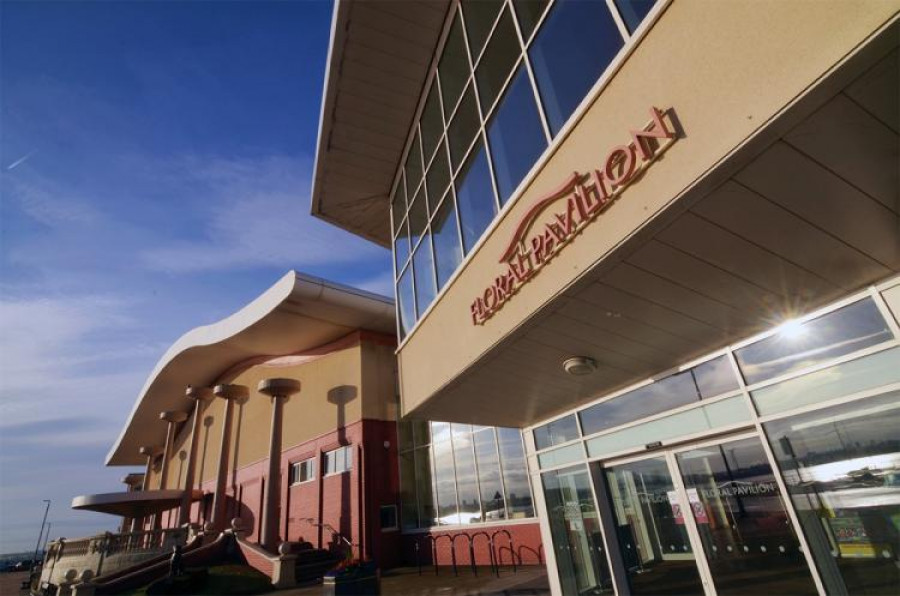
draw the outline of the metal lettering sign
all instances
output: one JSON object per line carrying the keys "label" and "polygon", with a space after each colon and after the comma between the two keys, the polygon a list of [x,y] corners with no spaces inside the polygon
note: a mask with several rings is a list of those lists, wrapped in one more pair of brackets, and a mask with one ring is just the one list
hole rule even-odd
{"label": "metal lettering sign", "polygon": [[599,168],[585,173],[575,172],[556,190],[535,202],[518,224],[511,240],[499,261],[506,268],[471,304],[472,323],[480,326],[502,308],[520,288],[532,278],[601,213],[610,207],[625,189],[639,178],[647,167],[657,159],[677,138],[671,118],[671,110],[660,110],[654,107],[650,109],[651,121],[640,129],[629,131],[630,142],[611,148]]}

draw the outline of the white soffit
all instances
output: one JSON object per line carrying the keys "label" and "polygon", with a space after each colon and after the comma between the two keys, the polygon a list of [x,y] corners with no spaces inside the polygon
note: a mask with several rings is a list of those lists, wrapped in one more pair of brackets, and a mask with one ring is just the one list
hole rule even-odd
{"label": "white soffit", "polygon": [[185,397],[186,385],[207,386],[215,382],[223,372],[236,364],[256,356],[277,356],[305,351],[334,341],[357,329],[395,335],[394,302],[387,298],[291,271],[265,292],[238,312],[214,324],[198,327],[186,333],[174,343],[159,361],[141,391],[126,424],[106,460],[106,465],[143,465],[147,461],[138,453],[141,446],[161,446],[164,442],[165,424],[159,420],[159,412],[167,410],[188,411],[191,402]]}
{"label": "white soffit", "polygon": [[389,195],[394,175],[402,154],[450,4],[447,0],[366,0],[338,0],[335,5],[320,124],[311,206],[312,214],[385,247],[390,247]]}

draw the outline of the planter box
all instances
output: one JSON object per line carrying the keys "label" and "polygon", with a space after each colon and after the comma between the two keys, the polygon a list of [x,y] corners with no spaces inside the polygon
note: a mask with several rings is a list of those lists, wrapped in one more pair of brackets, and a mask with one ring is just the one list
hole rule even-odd
{"label": "planter box", "polygon": [[377,567],[373,564],[363,564],[358,567],[331,572],[323,578],[323,596],[377,596],[380,592],[380,579]]}

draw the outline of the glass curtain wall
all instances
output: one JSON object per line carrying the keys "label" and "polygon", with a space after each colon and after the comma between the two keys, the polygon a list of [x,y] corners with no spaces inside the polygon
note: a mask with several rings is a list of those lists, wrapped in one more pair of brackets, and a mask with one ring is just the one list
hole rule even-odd
{"label": "glass curtain wall", "polygon": [[462,525],[534,517],[534,512],[520,429],[475,426],[464,424],[406,419],[400,422],[401,450],[400,459],[402,528],[409,529],[446,525]]}
{"label": "glass curtain wall", "polygon": [[413,126],[407,151],[395,178],[391,210],[399,336],[406,336],[468,254],[591,89],[614,60],[654,4],[651,0],[584,1],[580,0],[464,0],[453,6],[449,29],[434,72],[423,89],[421,115]]}

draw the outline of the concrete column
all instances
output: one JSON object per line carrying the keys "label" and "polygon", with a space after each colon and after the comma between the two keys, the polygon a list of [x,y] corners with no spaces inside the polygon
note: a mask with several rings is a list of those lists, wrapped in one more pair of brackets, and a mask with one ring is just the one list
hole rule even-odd
{"label": "concrete column", "polygon": [[194,402],[194,417],[184,485],[185,492],[180,505],[178,520],[178,525],[181,526],[190,522],[190,513],[198,448],[202,422],[202,412],[205,408],[205,404],[214,398],[212,389],[205,387],[199,387],[195,388],[189,385],[186,389],[186,397]]}
{"label": "concrete column", "polygon": [[249,391],[247,386],[224,384],[215,386],[213,391],[215,396],[222,398],[226,401],[217,474],[217,480],[213,503],[212,523],[215,531],[223,531],[226,527],[226,483],[227,479],[234,400],[248,399]]}
{"label": "concrete column", "polygon": [[[140,454],[148,457],[141,490],[147,492],[150,488],[150,477],[152,469],[153,460],[157,457],[162,450],[160,447],[154,446],[142,446],[139,450]],[[136,518],[132,524],[132,531],[141,531],[144,522],[144,518]]]}
{"label": "concrete column", "polygon": [[186,420],[188,416],[188,413],[177,411],[164,411],[159,414],[159,419],[167,423],[167,430],[158,490],[163,490],[168,488],[168,481],[169,461],[172,455],[175,431],[175,428],[177,424]]}
{"label": "concrete column", "polygon": [[282,445],[282,431],[283,407],[292,395],[299,392],[301,388],[300,382],[294,379],[278,378],[261,380],[257,389],[261,393],[270,397],[273,403],[269,455],[268,477],[265,496],[261,542],[262,546],[271,552],[275,552],[278,546],[279,508],[281,488],[281,478],[280,465]]}

